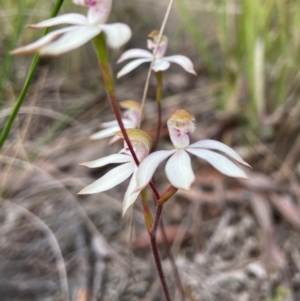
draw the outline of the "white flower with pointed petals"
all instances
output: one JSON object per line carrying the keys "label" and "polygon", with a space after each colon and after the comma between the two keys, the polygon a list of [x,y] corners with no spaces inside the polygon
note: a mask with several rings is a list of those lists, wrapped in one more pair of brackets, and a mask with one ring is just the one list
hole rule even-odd
{"label": "white flower with pointed petals", "polygon": [[194,116],[188,112],[180,109],[175,112],[167,122],[171,141],[176,148],[172,150],[168,150],[156,151],[145,158],[138,168],[137,176],[137,185],[138,189],[144,188],[151,180],[156,169],[161,162],[169,157],[165,169],[166,174],[168,179],[173,186],[180,189],[188,190],[194,181],[195,177],[191,164],[190,153],[206,161],[222,173],[228,176],[240,178],[248,178],[244,171],[226,157],[214,151],[219,151],[225,154],[232,159],[245,166],[249,166],[233,149],[220,142],[212,140],[204,140],[191,144],[189,140],[189,134],[194,131],[195,127],[194,122]]}
{"label": "white flower with pointed petals", "polygon": [[[120,153],[107,156],[94,161],[84,163],[80,164],[92,168],[102,167],[109,164],[122,163],[124,164],[114,168],[99,179],[79,192],[79,194],[92,194],[102,192],[112,188],[124,181],[131,176],[132,176],[123,200],[123,216],[126,211],[136,200],[140,191],[137,187],[136,183],[137,167],[124,140],[124,149]],[[127,133],[139,161],[140,162],[147,156],[152,145],[152,141],[148,134],[138,129],[128,129]],[[121,131],[116,133],[121,137],[123,137]]]}
{"label": "white flower with pointed petals", "polygon": [[[168,40],[166,36],[162,36],[160,42],[158,41],[159,33],[156,29],[149,34],[149,38],[147,42],[148,49],[154,51],[158,43],[158,49],[154,63],[152,69],[154,72],[163,71],[169,68],[170,63],[175,63],[179,65],[186,71],[195,75],[197,74],[194,69],[193,64],[189,58],[185,56],[181,55],[175,55],[164,57],[167,47]],[[143,63],[152,62],[154,54],[146,50],[142,49],[130,49],[132,50],[125,51],[118,60],[117,63],[120,63],[126,60],[135,58],[135,59],[123,67],[117,75],[118,78],[130,72],[136,68]]]}
{"label": "white flower with pointed petals", "polygon": [[[124,119],[122,117],[123,124],[126,129],[134,128],[138,127],[142,118],[142,116],[141,105],[137,102],[133,100],[126,100],[121,102],[120,103],[120,107],[126,109],[127,109],[123,114]],[[120,128],[117,121],[116,120],[114,121],[106,122],[101,124],[101,126],[105,129],[98,132],[94,134],[90,137],[92,140],[102,139],[108,137],[114,136],[109,142],[110,145],[120,139],[120,137],[114,134],[118,131],[120,131]]]}
{"label": "white flower with pointed petals", "polygon": [[46,20],[39,23],[26,26],[30,28],[42,28],[65,24],[69,24],[70,26],[53,31],[36,41],[28,45],[16,49],[11,52],[13,54],[27,54],[37,52],[42,55],[47,55],[56,56],[77,48],[91,40],[103,31],[105,33],[108,46],[112,48],[118,48],[127,42],[131,36],[131,29],[124,23],[105,24],[110,14],[112,0],[72,0],[75,4],[89,7],[87,16],[76,13],[69,13]]}

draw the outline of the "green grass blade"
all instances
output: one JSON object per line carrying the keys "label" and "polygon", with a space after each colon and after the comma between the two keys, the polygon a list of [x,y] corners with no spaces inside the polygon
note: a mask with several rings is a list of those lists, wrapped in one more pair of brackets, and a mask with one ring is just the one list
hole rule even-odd
{"label": "green grass blade", "polygon": [[[39,61],[40,57],[37,53],[34,57],[23,88],[16,103],[10,116],[5,124],[4,128],[1,132],[0,141],[0,150],[5,142],[10,131],[12,125],[14,121],[18,114],[20,108],[25,98],[32,80],[34,74]],[[51,14],[51,17],[55,17],[58,13],[64,1],[65,0],[57,0],[55,5]],[[43,36],[50,32],[50,28],[48,28],[44,30]]]}

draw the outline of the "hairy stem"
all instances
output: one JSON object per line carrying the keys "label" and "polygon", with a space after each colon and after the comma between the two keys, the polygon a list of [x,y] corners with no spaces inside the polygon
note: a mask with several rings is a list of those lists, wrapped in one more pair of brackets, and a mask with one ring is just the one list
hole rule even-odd
{"label": "hairy stem", "polygon": [[[26,96],[34,74],[41,56],[37,53],[34,57],[32,62],[26,79],[23,88],[13,109],[11,114],[5,124],[0,136],[0,149],[2,148],[8,136],[15,119],[17,117],[20,107],[21,107]],[[64,1],[65,0],[57,0],[55,5],[51,14],[51,18],[56,16],[60,10],[61,7]],[[50,28],[46,28],[43,34],[43,36],[44,36],[50,32]]]}
{"label": "hairy stem", "polygon": [[163,75],[162,71],[158,71],[160,72],[156,72],[156,77],[157,81],[156,92],[157,110],[158,110],[157,114],[158,118],[157,123],[157,127],[155,140],[152,151],[154,151],[157,149],[160,137],[161,125],[161,120],[162,116],[161,111],[161,105],[163,86]]}

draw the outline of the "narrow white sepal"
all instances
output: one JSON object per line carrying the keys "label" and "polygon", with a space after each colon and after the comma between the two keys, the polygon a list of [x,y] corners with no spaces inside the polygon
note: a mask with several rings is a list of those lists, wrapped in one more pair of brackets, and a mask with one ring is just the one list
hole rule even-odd
{"label": "narrow white sepal", "polygon": [[248,178],[244,171],[227,158],[224,156],[215,152],[208,150],[196,148],[187,148],[186,151],[206,161],[212,165],[215,168],[222,173],[228,176],[239,178],[244,178],[244,179]]}
{"label": "narrow white sepal", "polygon": [[174,153],[177,150],[171,150],[169,151],[163,150],[159,151],[157,151],[152,153],[149,155],[140,163],[137,174],[137,189],[141,190],[143,188],[150,182],[156,169],[160,163]]}
{"label": "narrow white sepal", "polygon": [[33,53],[38,51],[43,47],[44,47],[49,44],[63,34],[67,32],[75,30],[73,26],[72,26],[64,28],[60,29],[59,29],[52,32],[34,42],[24,46],[18,48],[12,51],[11,50],[11,54],[26,54]]}
{"label": "narrow white sepal", "polygon": [[222,143],[218,141],[206,139],[207,140],[201,140],[197,142],[190,145],[189,146],[189,147],[196,148],[210,149],[220,151],[224,153],[230,157],[234,159],[240,163],[246,166],[250,167],[250,165],[241,158],[234,150],[223,143]]}
{"label": "narrow white sepal", "polygon": [[184,70],[192,74],[196,75],[192,61],[187,57],[182,55],[175,55],[166,57],[163,58],[169,62],[172,62],[177,64],[181,66]]}
{"label": "narrow white sepal", "polygon": [[136,200],[140,192],[140,190],[137,190],[136,176],[137,174],[137,168],[135,168],[135,171],[134,171],[128,187],[124,197],[123,204],[123,216],[124,216],[127,210]]}
{"label": "narrow white sepal", "polygon": [[117,61],[117,63],[120,63],[128,59],[139,58],[148,58],[152,59],[153,57],[152,53],[146,50],[142,49],[132,49],[125,51],[120,57]]}
{"label": "narrow white sepal", "polygon": [[130,72],[136,68],[140,65],[144,63],[149,62],[152,60],[150,59],[136,59],[127,64],[118,72],[117,77],[118,78],[119,78],[125,75]]}
{"label": "narrow white sepal", "polygon": [[88,24],[88,20],[87,17],[81,14],[73,13],[68,13],[70,14],[66,14],[42,21],[36,24],[31,24],[26,26],[29,28],[42,28],[49,27],[57,25],[65,24],[78,25],[84,25]]}
{"label": "narrow white sepal", "polygon": [[132,162],[132,158],[130,155],[122,154],[113,154],[99,159],[87,162],[81,163],[80,164],[80,165],[89,167],[90,168],[96,168],[104,166],[110,164],[119,163]]}
{"label": "narrow white sepal", "polygon": [[[100,124],[100,126],[106,128],[118,125],[118,121],[117,120],[113,120],[113,121],[104,122]],[[128,119],[122,119],[123,124],[124,126],[131,125],[132,125],[132,121]]]}
{"label": "narrow white sepal", "polygon": [[69,51],[77,48],[84,44],[96,36],[101,32],[100,28],[93,26],[78,26],[78,27],[73,29],[73,30],[66,33],[61,37],[52,43],[40,49],[40,55],[50,55],[55,56]]}
{"label": "narrow white sepal", "polygon": [[110,145],[121,139],[121,137],[117,136],[112,137],[109,141],[108,144],[109,145]]}
{"label": "narrow white sepal", "polygon": [[90,139],[94,140],[101,139],[112,136],[113,135],[118,131],[120,130],[120,127],[118,125],[114,125],[116,126],[109,127],[98,132],[90,136]]}
{"label": "narrow white sepal", "polygon": [[86,0],[73,0],[73,2],[75,5],[82,6],[88,6],[86,4]]}
{"label": "narrow white sepal", "polygon": [[79,192],[78,194],[92,194],[102,192],[110,189],[114,187],[124,181],[133,173],[135,165],[135,163],[131,162],[129,162],[121,165],[111,170],[102,177],[93,183],[89,185]]}
{"label": "narrow white sepal", "polygon": [[129,26],[123,23],[114,23],[112,24],[103,24],[99,25],[99,28],[101,28],[105,34],[106,36],[107,45],[112,48],[118,48],[128,42],[132,35],[131,30]]}
{"label": "narrow white sepal", "polygon": [[167,70],[170,66],[170,63],[163,58],[159,59],[156,59],[152,67],[152,69],[154,72],[163,71]]}
{"label": "narrow white sepal", "polygon": [[195,177],[194,173],[192,169],[190,156],[187,154],[185,150],[181,149],[176,151],[176,153],[171,156],[166,165],[165,170],[167,177],[170,182],[174,187],[185,190],[189,190],[191,186],[195,179]]}

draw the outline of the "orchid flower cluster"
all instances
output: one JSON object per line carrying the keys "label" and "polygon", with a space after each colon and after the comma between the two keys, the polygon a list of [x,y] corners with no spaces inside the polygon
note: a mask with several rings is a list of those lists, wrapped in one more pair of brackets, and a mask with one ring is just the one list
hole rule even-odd
{"label": "orchid flower cluster", "polygon": [[[30,44],[13,50],[11,54],[22,54],[37,53],[44,55],[56,56],[77,48],[89,41],[93,40],[105,87],[117,119],[101,124],[102,130],[89,137],[93,140],[102,139],[110,137],[109,144],[116,142],[120,139],[124,139],[124,146],[119,152],[90,162],[80,164],[90,168],[97,168],[113,164],[119,164],[93,183],[81,190],[78,194],[92,194],[107,191],[129,178],[131,178],[123,200],[123,216],[149,183],[157,200],[157,208],[173,195],[163,194],[159,196],[155,186],[151,181],[157,168],[163,161],[167,160],[165,167],[166,176],[170,183],[174,193],[179,189],[189,190],[195,179],[190,155],[193,155],[207,162],[224,175],[237,178],[247,178],[246,172],[238,165],[249,166],[234,150],[219,141],[209,140],[201,140],[190,144],[190,136],[195,130],[195,116],[183,109],[178,109],[171,115],[167,122],[170,140],[174,146],[164,150],[156,150],[157,142],[152,152],[152,139],[147,133],[139,129],[144,118],[144,114],[141,104],[134,100],[125,100],[118,103],[114,94],[114,82],[106,52],[106,45],[112,48],[118,48],[125,44],[131,37],[131,30],[126,24],[120,23],[106,24],[112,7],[112,0],[73,0],[73,4],[87,7],[88,11],[86,16],[78,13],[70,13],[62,15],[28,26],[30,28],[36,29],[65,24],[69,26],[58,29]],[[172,62],[180,66],[187,72],[196,75],[192,61],[188,57],[181,55],[165,56],[167,50],[168,38],[155,30],[148,35],[147,46],[150,51],[142,49],[133,49],[125,51],[116,62],[121,63],[129,59],[134,59],[125,65],[117,74],[118,78],[127,74],[144,63],[152,63],[152,70],[157,76],[157,101],[159,111],[162,95],[162,72],[168,69]],[[144,212],[147,228],[152,238],[151,242],[157,268],[161,270],[155,237],[156,230],[160,219],[161,210],[156,210],[155,223],[149,215],[147,224],[147,208]],[[167,300],[170,300],[167,287],[160,272],[161,283]],[[119,111],[119,107],[125,110],[122,117]],[[160,118],[156,139],[159,139]],[[148,205],[143,197],[143,206]],[[159,203],[160,197],[165,201]],[[162,116],[160,110],[158,116]]]}
{"label": "orchid flower cluster", "polygon": [[[158,165],[169,157],[165,169],[166,175],[172,186],[178,189],[189,190],[195,178],[191,163],[190,154],[205,160],[222,173],[228,176],[240,178],[247,178],[245,172],[233,162],[229,160],[226,156],[245,166],[249,166],[236,152],[221,142],[210,140],[204,140],[190,144],[190,135],[195,129],[194,116],[188,112],[182,109],[177,110],[170,118],[167,123],[171,142],[175,148],[171,150],[161,150],[150,153],[152,142],[148,134],[138,129],[143,117],[141,105],[135,100],[126,100],[118,103],[120,107],[126,110],[121,121],[127,131],[127,135],[140,164],[137,166],[125,140],[124,148],[118,153],[90,162],[82,163],[82,165],[92,168],[98,168],[114,163],[123,163],[116,167],[99,179],[79,192],[81,194],[90,194],[102,192],[112,188],[119,184],[131,176],[130,182],[123,201],[123,215],[136,200],[141,190],[147,186],[151,180]],[[76,13],[70,13],[58,16],[27,27],[35,29],[64,24],[69,24],[69,26],[56,30],[28,45],[15,49],[11,54],[25,54],[36,52],[42,55],[59,55],[79,47],[103,32],[106,37],[107,45],[113,48],[118,48],[127,42],[131,36],[131,29],[124,23],[105,24],[111,12],[112,0],[73,0],[74,4],[88,7],[87,16]],[[135,59],[124,66],[117,74],[118,78],[125,75],[142,64],[154,60],[152,68],[153,72],[162,72],[169,68],[172,62],[178,64],[187,72],[196,75],[193,64],[187,56],[179,55],[165,56],[168,43],[167,37],[162,35],[159,40],[159,31],[155,30],[148,35],[147,46],[152,52],[142,49],[133,49],[125,51],[118,60],[117,64],[129,59]],[[113,136],[108,143],[111,144],[124,137],[117,120],[100,124],[104,129],[92,135],[91,140],[101,139]],[[156,49],[156,56],[153,55]]]}

